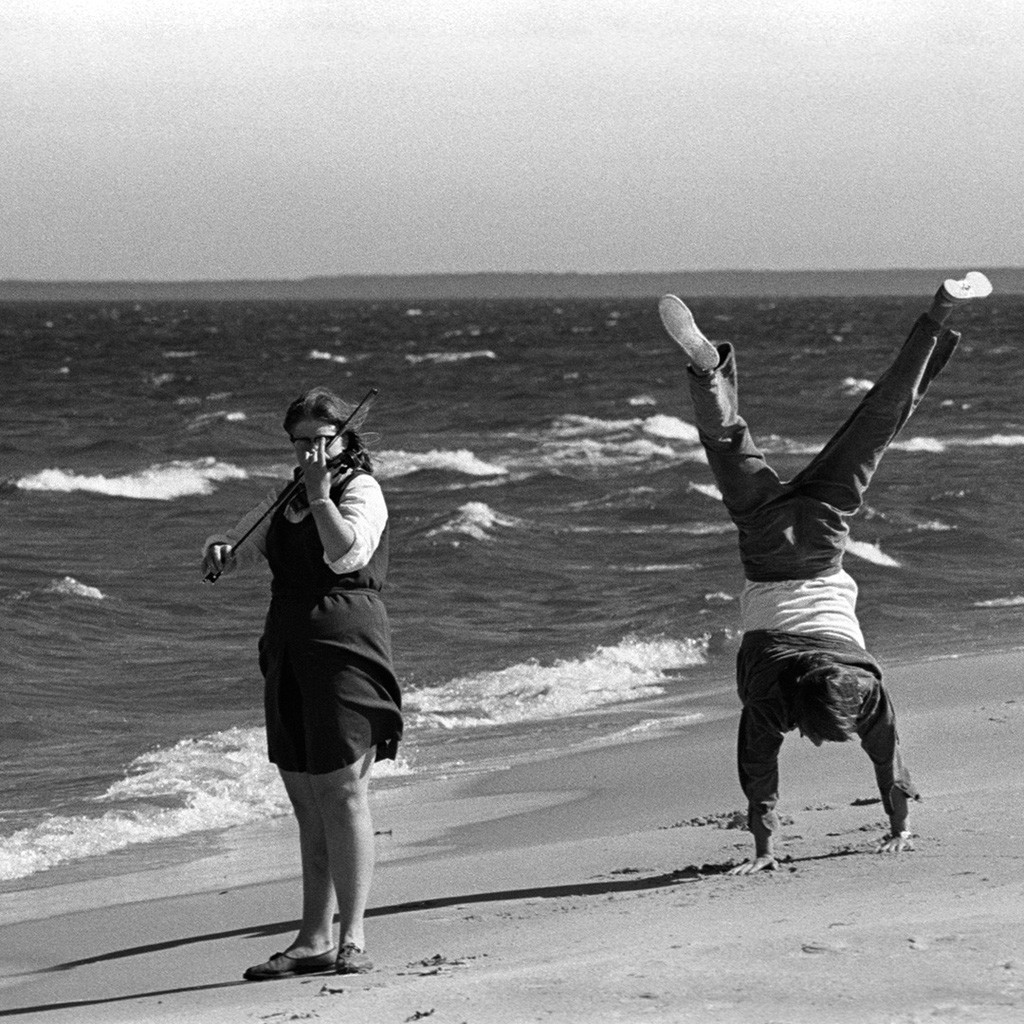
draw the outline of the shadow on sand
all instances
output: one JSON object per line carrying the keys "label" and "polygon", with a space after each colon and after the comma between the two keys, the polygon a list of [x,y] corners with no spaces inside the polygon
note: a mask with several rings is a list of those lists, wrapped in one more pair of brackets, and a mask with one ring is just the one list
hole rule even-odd
{"label": "shadow on sand", "polygon": [[[692,865],[659,875],[580,883],[512,889],[412,901],[368,909],[366,916],[371,918],[479,903],[608,895],[671,887],[726,873],[733,866],[732,862],[723,864]],[[80,967],[168,950],[188,945],[241,937],[253,938],[274,936],[296,931],[300,923],[297,919],[188,936],[161,942],[124,948],[48,967],[28,974],[37,975],[73,970]],[[139,999],[254,984],[241,979],[221,982],[93,999],[45,1003],[0,1010],[0,1017],[123,1002]],[[780,859],[780,865],[854,855],[862,851],[843,850],[809,857]]]}

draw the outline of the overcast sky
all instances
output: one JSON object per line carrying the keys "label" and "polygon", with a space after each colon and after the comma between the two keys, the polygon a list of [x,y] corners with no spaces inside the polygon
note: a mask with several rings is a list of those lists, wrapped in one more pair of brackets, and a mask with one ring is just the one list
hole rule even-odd
{"label": "overcast sky", "polygon": [[590,272],[743,268],[789,269],[1024,265],[1024,2],[1018,0],[120,0],[2,0],[0,10],[0,178],[4,215],[0,231],[0,278],[71,279],[291,278],[325,274],[502,271]]}

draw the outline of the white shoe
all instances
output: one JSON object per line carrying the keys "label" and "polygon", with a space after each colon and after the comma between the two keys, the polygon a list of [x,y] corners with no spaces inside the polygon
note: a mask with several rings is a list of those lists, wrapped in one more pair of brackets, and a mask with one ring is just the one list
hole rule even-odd
{"label": "white shoe", "polygon": [[703,372],[709,372],[718,366],[719,356],[717,349],[702,333],[697,326],[690,310],[678,297],[670,294],[663,296],[659,303],[659,314],[664,327],[673,340],[682,348],[694,369]]}
{"label": "white shoe", "polygon": [[942,289],[944,296],[953,302],[963,302],[987,297],[993,290],[990,281],[983,273],[976,271],[970,271],[962,280],[948,279],[943,282]]}

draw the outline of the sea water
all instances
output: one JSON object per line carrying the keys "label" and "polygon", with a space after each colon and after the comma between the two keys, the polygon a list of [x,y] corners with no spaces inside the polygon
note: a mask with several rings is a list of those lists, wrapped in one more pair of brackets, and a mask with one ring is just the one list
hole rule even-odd
{"label": "sea water", "polygon": [[[265,755],[256,644],[268,598],[267,569],[201,583],[200,544],[289,478],[293,456],[280,422],[288,402],[310,384],[327,384],[356,401],[372,386],[380,389],[366,428],[392,519],[391,575],[386,592],[408,725],[398,761],[378,766],[378,786],[398,786],[672,727],[681,733],[736,707],[731,690],[742,580],[734,537],[693,428],[681,355],[661,331],[652,301],[11,304],[0,307],[0,676],[0,890],[53,880],[73,867],[112,871],[117,851],[202,839],[227,828],[289,813],[287,800]],[[846,566],[861,584],[860,615],[869,646],[884,663],[1015,648],[1020,644],[1020,482],[1023,297],[995,298],[958,313],[961,347],[883,462],[853,528]],[[885,366],[920,309],[915,300],[891,299],[700,300],[691,305],[709,336],[736,344],[744,415],[782,477],[792,476],[815,453]]]}

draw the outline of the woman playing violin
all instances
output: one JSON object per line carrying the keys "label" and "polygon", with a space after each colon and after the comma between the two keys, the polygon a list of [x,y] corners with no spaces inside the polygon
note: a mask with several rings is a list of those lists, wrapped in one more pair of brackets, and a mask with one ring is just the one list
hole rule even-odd
{"label": "woman playing violin", "polygon": [[[259,646],[259,664],[265,680],[265,710],[269,758],[278,768],[298,820],[303,884],[303,909],[299,932],[288,948],[243,973],[250,981],[332,970],[342,974],[362,973],[373,968],[366,954],[363,921],[376,854],[367,794],[374,762],[395,757],[402,731],[401,696],[392,665],[389,621],[380,595],[388,567],[388,512],[381,489],[372,475],[372,460],[356,430],[345,424],[354,408],[327,389],[314,387],[289,405],[283,424],[297,459],[295,495],[267,516],[276,495],[251,511],[229,533],[208,538],[204,550],[203,571],[216,574],[234,569],[247,553],[264,555],[272,571],[271,600]],[[232,546],[254,523],[259,523],[236,556]],[[340,939],[336,943],[332,932],[335,910],[340,918]]]}

